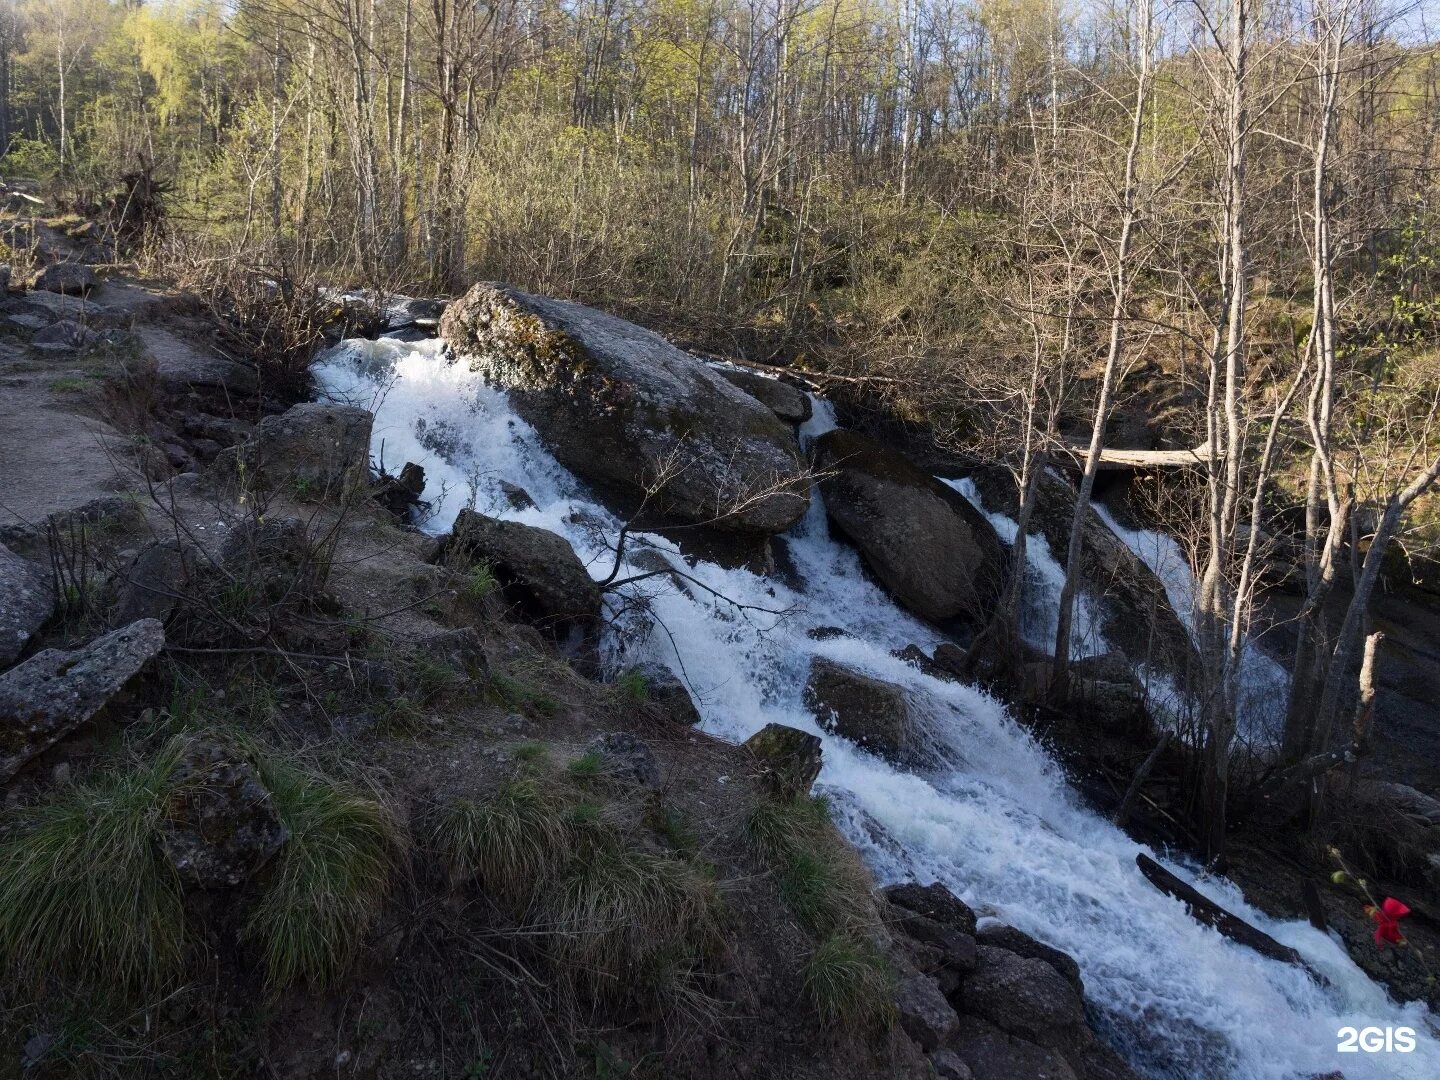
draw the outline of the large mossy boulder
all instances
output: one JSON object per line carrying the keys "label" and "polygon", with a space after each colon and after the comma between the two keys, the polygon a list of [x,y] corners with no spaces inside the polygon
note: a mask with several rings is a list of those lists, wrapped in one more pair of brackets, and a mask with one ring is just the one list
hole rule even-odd
{"label": "large mossy boulder", "polygon": [[776,793],[784,797],[798,797],[807,795],[822,766],[822,741],[812,734],[784,725],[769,723],[745,741],[744,745],[764,771],[764,775]]}
{"label": "large mossy boulder", "polygon": [[1004,584],[1006,561],[1005,548],[986,519],[961,496],[897,452],[853,431],[835,430],[815,440],[814,455],[830,523],[859,549],[871,570],[898,602],[921,617],[940,624],[960,620],[974,627],[985,623]]}
{"label": "large mossy boulder", "polygon": [[627,321],[578,304],[532,295],[499,284],[481,283],[447,307],[439,331],[455,354],[492,384],[507,391],[514,410],[533,425],[557,459],[569,469],[619,498],[626,512],[638,504],[661,470],[669,477],[651,503],[672,519],[733,532],[769,534],[784,531],[802,517],[809,502],[809,482],[793,431],[765,405],[657,335]]}

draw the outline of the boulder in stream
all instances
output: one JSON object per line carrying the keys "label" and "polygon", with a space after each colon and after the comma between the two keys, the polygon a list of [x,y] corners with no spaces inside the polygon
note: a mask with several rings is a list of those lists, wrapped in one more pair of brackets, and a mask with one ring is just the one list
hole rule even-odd
{"label": "boulder in stream", "polygon": [[822,762],[822,744],[818,737],[798,729],[770,722],[743,743],[764,770],[765,775],[778,794],[788,798],[807,795],[819,772]]}
{"label": "boulder in stream", "polygon": [[806,704],[815,712],[822,727],[884,757],[897,758],[904,754],[910,737],[910,718],[905,698],[899,688],[823,657],[816,657],[812,661],[804,696]]}
{"label": "boulder in stream", "polygon": [[535,427],[557,460],[580,476],[616,494],[630,507],[638,505],[660,470],[670,474],[652,503],[673,518],[726,531],[769,534],[784,531],[802,517],[809,503],[809,481],[793,431],[764,404],[656,334],[611,315],[578,304],[528,294],[503,285],[481,283],[447,307],[439,331],[454,352],[491,383],[507,391],[514,410]]}

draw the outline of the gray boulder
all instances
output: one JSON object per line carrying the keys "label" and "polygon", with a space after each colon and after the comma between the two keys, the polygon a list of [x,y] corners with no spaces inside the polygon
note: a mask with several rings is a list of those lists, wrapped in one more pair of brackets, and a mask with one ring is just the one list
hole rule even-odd
{"label": "gray boulder", "polygon": [[786,382],[736,367],[721,366],[714,369],[725,379],[762,403],[784,422],[799,425],[809,420],[814,412],[811,400],[805,392]]}
{"label": "gray boulder", "polygon": [[516,411],[535,427],[557,458],[572,471],[636,504],[663,462],[676,470],[657,498],[660,509],[676,518],[734,532],[774,533],[783,531],[802,517],[809,502],[808,482],[794,435],[770,410],[699,361],[639,326],[581,305],[527,294],[501,285],[481,283],[446,309],[439,330],[454,352],[490,382],[506,390]]}
{"label": "gray boulder", "polygon": [[117,593],[113,624],[123,626],[145,618],[167,620],[185,594],[194,569],[193,557],[182,543],[174,538],[151,543],[139,552],[122,574]]}
{"label": "gray boulder", "polygon": [[687,726],[692,726],[700,723],[701,717],[687,687],[670,669],[659,663],[646,663],[631,669],[644,680],[646,699],[674,721]]}
{"label": "gray boulder", "polygon": [[981,1018],[966,1015],[960,1021],[951,1045],[954,1050],[965,1062],[975,1080],[1077,1080],[1076,1073],[1059,1053],[1010,1034]]}
{"label": "gray boulder", "polygon": [[99,343],[101,339],[100,335],[86,326],[74,320],[63,319],[47,326],[35,333],[31,340],[32,346],[43,351],[54,352],[70,352],[89,348]]}
{"label": "gray boulder", "polygon": [[898,1016],[903,1030],[925,1051],[933,1051],[943,1045],[959,1027],[959,1017],[931,977],[916,974],[905,977],[898,986],[896,1001]]}
{"label": "gray boulder", "polygon": [[804,796],[808,793],[821,768],[822,760],[822,745],[819,738],[804,731],[771,722],[743,743],[763,769],[770,786],[779,794],[786,797]]}
{"label": "gray boulder", "polygon": [[[294,406],[282,415],[266,417],[260,422],[251,438],[234,452],[248,473],[272,488],[288,487],[294,495],[317,499],[337,495],[368,478],[370,438],[374,415],[355,406],[309,402]],[[232,470],[235,464],[231,451],[216,460]]]}
{"label": "gray boulder", "polygon": [[98,285],[95,274],[88,266],[71,262],[58,262],[44,269],[38,276],[35,283],[34,289],[70,295],[86,295]]}
{"label": "gray boulder", "polygon": [[1084,989],[1079,966],[1069,954],[1045,944],[1016,928],[1000,924],[993,924],[977,932],[980,945],[1002,949],[1020,957],[1040,960],[1050,965],[1069,982],[1076,995],[1083,999]]}
{"label": "gray boulder", "polygon": [[973,1080],[973,1073],[960,1057],[951,1050],[942,1048],[928,1055],[928,1060],[937,1080]]}
{"label": "gray boulder", "polygon": [[804,694],[805,704],[815,712],[822,727],[888,758],[897,758],[903,755],[909,741],[910,719],[904,696],[898,688],[823,657],[815,657],[812,662]]}
{"label": "gray boulder", "polygon": [[966,980],[961,992],[961,1001],[966,1012],[984,1018],[1003,1030],[1038,1043],[1054,1045],[1056,1041],[1069,1041],[1077,1031],[1088,1031],[1083,1002],[1068,980],[1046,961],[1017,955],[1007,950],[982,945],[977,948],[978,969]]}
{"label": "gray boulder", "polygon": [[148,618],[98,638],[85,647],[72,651],[47,649],[0,676],[0,783],[10,779],[22,766],[71,732],[105,706],[164,646],[164,632],[159,622]]}
{"label": "gray boulder", "polygon": [[450,555],[458,551],[486,563],[499,583],[503,597],[521,617],[558,633],[567,633],[573,629],[588,631],[601,614],[601,591],[567,541],[559,535],[537,527],[490,517],[468,509],[459,512],[446,550]]}
{"label": "gray boulder", "polygon": [[200,739],[187,746],[171,776],[173,784],[162,826],[160,849],[182,879],[202,888],[234,887],[255,873],[279,850],[289,835],[254,767],[238,750],[213,739]]}
{"label": "gray boulder", "polygon": [[886,887],[883,891],[886,898],[892,905],[929,918],[967,936],[975,937],[977,921],[973,910],[938,881],[924,886],[916,882],[907,882]]}
{"label": "gray boulder", "polygon": [[830,523],[859,549],[873,573],[898,602],[922,618],[939,623],[960,619],[977,626],[987,618],[1004,584],[1006,551],[989,523],[968,501],[894,451],[858,433],[836,430],[819,437],[814,444],[815,464],[825,474],[820,482]]}
{"label": "gray boulder", "polygon": [[0,543],[0,668],[6,667],[16,659],[31,637],[53,613],[55,605],[50,585],[35,566]]}
{"label": "gray boulder", "polygon": [[612,732],[595,736],[586,745],[586,750],[597,755],[599,759],[601,772],[604,776],[639,786],[655,788],[659,786],[660,774],[658,763],[650,746],[634,735],[623,732]]}

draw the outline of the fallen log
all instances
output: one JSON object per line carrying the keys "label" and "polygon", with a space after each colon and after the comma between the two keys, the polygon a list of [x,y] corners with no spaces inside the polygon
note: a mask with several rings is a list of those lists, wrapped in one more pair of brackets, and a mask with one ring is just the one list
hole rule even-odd
{"label": "fallen log", "polygon": [[[1208,444],[1203,444],[1194,448],[1175,450],[1132,450],[1116,448],[1101,448],[1097,466],[1102,471],[1135,470],[1200,466],[1209,462],[1210,452]],[[1062,453],[1055,456],[1060,465],[1082,470],[1089,453],[1089,447],[1067,442],[1061,446]]]}
{"label": "fallen log", "polygon": [[1141,852],[1136,855],[1137,865],[1146,878],[1159,890],[1182,901],[1186,906],[1189,914],[1198,921],[1215,929],[1224,936],[1255,951],[1268,958],[1300,966],[1319,982],[1328,985],[1328,981],[1310,966],[1296,950],[1282,944],[1219,905]]}

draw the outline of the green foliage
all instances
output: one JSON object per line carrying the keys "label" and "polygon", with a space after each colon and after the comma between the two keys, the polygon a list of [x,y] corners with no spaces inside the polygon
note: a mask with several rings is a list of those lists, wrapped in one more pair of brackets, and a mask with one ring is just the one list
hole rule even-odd
{"label": "green foliage", "polygon": [[838,933],[827,938],[818,946],[805,967],[804,984],[806,994],[825,1025],[863,1030],[893,1024],[895,1016],[895,976],[893,970],[872,941],[858,934]]}
{"label": "green foliage", "polygon": [[10,969],[34,981],[62,975],[100,989],[153,988],[174,978],[183,963],[187,937],[178,879],[156,845],[164,798],[176,758],[176,743],[147,764],[126,763],[109,770],[90,783],[71,788],[52,801],[21,811],[15,830],[0,845],[0,955]]}
{"label": "green foliage", "polygon": [[259,945],[266,961],[268,986],[275,992],[301,979],[320,989],[332,985],[352,961],[379,912],[397,870],[403,847],[403,829],[383,802],[348,785],[308,771],[292,763],[272,759],[261,763],[261,776],[290,835],[275,862],[274,877],[246,927],[245,935]]}
{"label": "green foliage", "polygon": [[831,825],[825,801],[819,797],[788,800],[767,800],[757,805],[747,820],[747,836],[754,849],[776,873],[780,895],[797,920],[812,932],[823,935],[870,922],[873,918],[869,884],[864,871]]}
{"label": "green foliage", "polygon": [[643,704],[649,699],[649,688],[648,681],[644,673],[637,669],[629,669],[621,673],[615,680],[613,684],[617,693],[627,702],[637,705]]}
{"label": "green foliage", "polygon": [[601,771],[602,761],[600,756],[597,752],[589,751],[572,760],[567,767],[570,774],[576,780],[588,780],[597,777]]}
{"label": "green foliage", "polygon": [[461,591],[465,599],[473,603],[479,603],[494,592],[499,584],[488,564],[478,561],[465,572],[463,585]]}
{"label": "green foliage", "polygon": [[548,880],[570,855],[574,838],[567,818],[568,804],[533,777],[511,779],[485,801],[458,800],[442,808],[433,820],[431,841],[455,881],[476,879],[485,890],[519,909],[523,907],[540,881]]}

